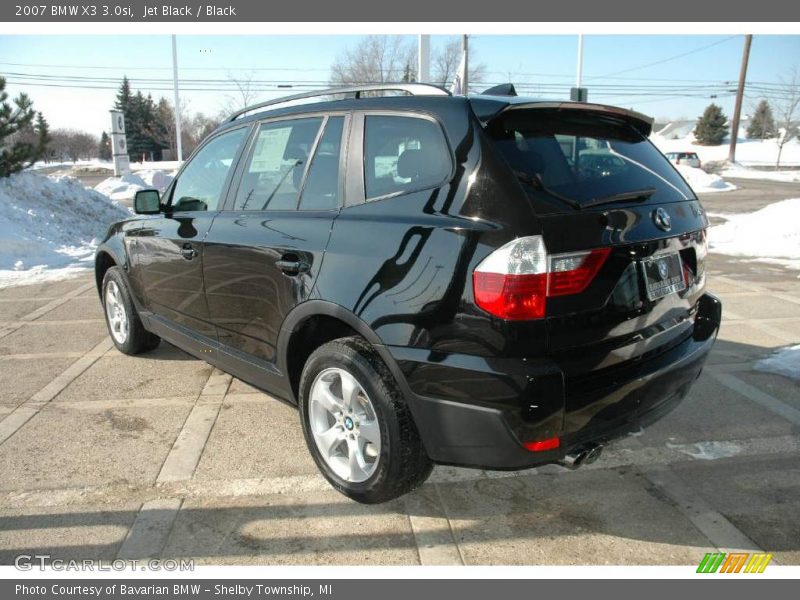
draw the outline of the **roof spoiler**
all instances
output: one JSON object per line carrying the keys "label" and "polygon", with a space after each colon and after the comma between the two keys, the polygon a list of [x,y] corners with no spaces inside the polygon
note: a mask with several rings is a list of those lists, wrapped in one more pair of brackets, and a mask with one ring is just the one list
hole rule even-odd
{"label": "roof spoiler", "polygon": [[[510,102],[504,105],[497,102],[493,103],[495,110],[491,112],[484,112],[479,115],[479,110],[475,110],[476,114],[481,121],[487,123],[510,111],[548,109],[552,110],[581,111],[610,115],[624,120],[632,126],[645,137],[649,136],[653,127],[654,119],[641,113],[623,108],[599,104],[565,101],[538,101],[526,102]],[[477,108],[474,102],[481,97],[477,96],[469,99],[473,102],[473,107]],[[500,98],[494,97],[495,102]]]}

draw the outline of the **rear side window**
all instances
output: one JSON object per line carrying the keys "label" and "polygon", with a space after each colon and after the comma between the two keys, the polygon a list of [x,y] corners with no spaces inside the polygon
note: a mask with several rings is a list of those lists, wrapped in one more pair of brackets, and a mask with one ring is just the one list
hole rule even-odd
{"label": "rear side window", "polygon": [[529,195],[540,209],[546,206],[553,209],[580,208],[625,200],[636,201],[666,202],[694,198],[692,191],[664,157],[648,139],[626,122],[612,115],[588,114],[583,111],[532,109],[512,111],[489,124],[487,131]]}
{"label": "rear side window", "polygon": [[440,126],[433,121],[416,117],[368,115],[365,120],[364,161],[366,198],[372,199],[435,187],[443,183],[451,172],[451,161],[448,147]]}
{"label": "rear side window", "polygon": [[310,165],[299,206],[299,210],[329,210],[339,208],[339,188],[340,156],[344,117],[335,116],[328,119],[322,136]]}
{"label": "rear side window", "polygon": [[238,190],[234,206],[235,211],[260,210],[296,210],[302,182],[312,148],[323,119],[317,117],[303,119],[280,121],[263,124],[259,130]]}

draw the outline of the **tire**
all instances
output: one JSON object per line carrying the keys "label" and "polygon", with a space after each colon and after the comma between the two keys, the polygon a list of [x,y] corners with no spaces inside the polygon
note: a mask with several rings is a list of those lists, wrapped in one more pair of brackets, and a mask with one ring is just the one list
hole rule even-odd
{"label": "tire", "polygon": [[119,351],[128,355],[135,355],[155,349],[160,344],[161,338],[145,329],[133,303],[129,289],[118,267],[110,267],[106,272],[103,279],[101,300],[104,308],[104,314],[110,337]]}
{"label": "tire", "polygon": [[[368,504],[385,502],[405,494],[423,483],[431,473],[433,465],[426,453],[410,411],[394,377],[372,347],[363,338],[349,337],[326,343],[311,354],[304,367],[299,385],[299,409],[305,439],[314,460],[322,473],[335,489],[357,502]],[[355,396],[351,394],[353,413],[342,410],[340,416],[328,411],[319,398],[328,398],[322,391],[327,389],[344,401],[345,381],[349,375],[361,389]],[[365,463],[352,469],[353,448],[361,448],[355,452]],[[346,437],[354,434],[356,439],[336,441],[336,434]],[[332,440],[333,451],[323,452],[328,440]],[[351,429],[347,427],[347,414],[352,414]],[[379,431],[378,443],[372,442]]]}

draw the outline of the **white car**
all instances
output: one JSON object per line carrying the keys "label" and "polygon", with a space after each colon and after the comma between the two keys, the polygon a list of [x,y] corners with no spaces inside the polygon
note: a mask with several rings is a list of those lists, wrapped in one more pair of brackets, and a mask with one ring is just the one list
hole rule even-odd
{"label": "white car", "polygon": [[667,152],[665,155],[670,162],[677,165],[679,164],[697,168],[701,168],[701,162],[698,156],[695,152]]}

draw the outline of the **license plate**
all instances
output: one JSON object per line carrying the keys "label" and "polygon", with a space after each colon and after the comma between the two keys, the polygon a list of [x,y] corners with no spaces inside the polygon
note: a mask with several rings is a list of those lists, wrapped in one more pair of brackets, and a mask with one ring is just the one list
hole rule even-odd
{"label": "license plate", "polygon": [[684,279],[682,262],[679,253],[671,253],[648,258],[642,260],[642,264],[647,295],[650,300],[656,300],[674,292],[682,291],[687,286]]}

